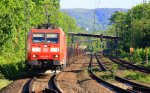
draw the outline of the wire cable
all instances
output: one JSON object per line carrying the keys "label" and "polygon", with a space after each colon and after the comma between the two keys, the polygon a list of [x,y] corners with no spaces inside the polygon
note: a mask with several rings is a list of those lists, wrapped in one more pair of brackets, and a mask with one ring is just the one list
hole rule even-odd
{"label": "wire cable", "polygon": [[101,0],[100,0],[98,4],[97,8],[100,6],[101,2]]}

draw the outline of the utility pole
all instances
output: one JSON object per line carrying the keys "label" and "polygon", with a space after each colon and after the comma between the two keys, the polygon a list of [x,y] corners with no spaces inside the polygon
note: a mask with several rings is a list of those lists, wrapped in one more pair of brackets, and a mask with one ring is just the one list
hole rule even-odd
{"label": "utility pole", "polygon": [[149,53],[147,46],[146,49],[146,62],[148,66],[148,51]]}
{"label": "utility pole", "polygon": [[50,16],[52,15],[48,14],[48,12],[47,7],[45,7],[46,14],[45,14],[47,17],[47,21],[49,25],[50,23]]}
{"label": "utility pole", "polygon": [[71,43],[74,43],[74,35],[72,33],[72,38],[71,41],[72,39]]}
{"label": "utility pole", "polygon": [[146,0],[143,0],[143,4],[146,4]]}
{"label": "utility pole", "polygon": [[[143,0],[144,8],[143,13],[143,17],[145,17],[146,13],[145,15],[146,11],[145,9],[146,7],[146,0]],[[148,66],[148,51],[149,53],[147,45],[147,43],[146,46],[146,63]],[[146,20],[144,18],[144,25],[146,25],[146,22],[145,24]],[[147,31],[146,31],[146,35],[147,35]],[[145,31],[146,29],[145,28],[144,26]],[[148,36],[146,36],[146,37],[147,37]]]}
{"label": "utility pole", "polygon": [[94,15],[94,31],[96,31],[96,2],[95,0],[95,4]]}

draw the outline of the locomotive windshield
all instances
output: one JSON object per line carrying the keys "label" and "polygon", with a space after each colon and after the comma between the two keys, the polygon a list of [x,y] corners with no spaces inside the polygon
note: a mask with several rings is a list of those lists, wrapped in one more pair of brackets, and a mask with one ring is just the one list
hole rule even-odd
{"label": "locomotive windshield", "polygon": [[46,41],[49,43],[58,43],[58,34],[54,33],[49,33],[51,34],[46,34]]}
{"label": "locomotive windshield", "polygon": [[44,34],[33,34],[33,42],[36,43],[44,42],[45,40]]}

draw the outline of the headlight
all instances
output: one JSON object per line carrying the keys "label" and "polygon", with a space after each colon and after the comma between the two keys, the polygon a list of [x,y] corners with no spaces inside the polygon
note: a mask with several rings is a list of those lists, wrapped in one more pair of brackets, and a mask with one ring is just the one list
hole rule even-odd
{"label": "headlight", "polygon": [[59,48],[50,48],[50,52],[59,52]]}
{"label": "headlight", "polygon": [[41,48],[37,47],[33,47],[32,50],[32,52],[41,52]]}
{"label": "headlight", "polygon": [[33,55],[33,58],[38,58],[38,55]]}
{"label": "headlight", "polygon": [[58,58],[58,55],[55,55],[55,58]]}
{"label": "headlight", "polygon": [[33,55],[33,57],[36,57],[36,55]]}
{"label": "headlight", "polygon": [[59,58],[59,55],[53,55],[54,60],[55,59]]}
{"label": "headlight", "polygon": [[44,45],[44,47],[48,47],[48,45]]}

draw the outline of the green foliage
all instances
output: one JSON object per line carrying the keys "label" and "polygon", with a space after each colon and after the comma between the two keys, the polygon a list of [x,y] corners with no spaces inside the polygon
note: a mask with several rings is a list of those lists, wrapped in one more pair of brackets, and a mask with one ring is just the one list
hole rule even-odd
{"label": "green foliage", "polygon": [[92,68],[92,71],[96,72],[100,72],[100,70],[97,66],[97,68]]}
{"label": "green foliage", "polygon": [[13,79],[13,80],[22,76],[17,76],[20,75],[22,73],[24,73],[25,64],[22,63],[24,62],[18,62],[16,63],[11,63],[7,64],[9,63],[5,64],[1,64],[0,67],[0,69],[5,76],[6,78]]}
{"label": "green foliage", "polygon": [[[150,68],[149,66],[150,64],[150,60],[147,65],[146,60],[146,47],[145,49],[141,48],[136,48],[138,49],[135,49],[133,54],[132,55],[129,53],[127,53],[123,51],[122,50],[121,57],[124,57],[125,60],[128,60],[138,65],[142,65],[147,67]],[[148,59],[150,59],[150,48],[147,48],[148,52],[148,53],[147,56],[148,54]]]}
{"label": "green foliage", "polygon": [[101,78],[105,80],[110,80],[114,79],[114,77],[113,73],[109,72],[103,72],[103,75],[100,75],[100,79]]}
{"label": "green foliage", "polygon": [[5,79],[0,79],[0,83],[1,81],[0,85],[0,89],[1,89],[11,83],[12,82]]}
{"label": "green foliage", "polygon": [[[111,54],[115,54],[116,57],[118,53],[119,57],[121,55],[124,57],[126,57],[126,59],[131,61],[137,63],[137,64],[144,63],[145,60],[146,62],[146,49],[144,48],[148,47],[149,49],[150,45],[150,3],[146,3],[148,4],[140,4],[136,6],[131,9],[126,13],[122,12],[115,12],[110,19],[110,20],[113,24],[111,28],[107,31],[107,33],[114,36],[118,36],[121,38],[118,43],[118,46],[114,46],[117,44],[113,42],[115,41],[108,41],[107,44],[109,45],[107,45],[109,49]],[[133,54],[132,53],[132,57],[129,52],[130,52],[130,47],[134,48],[135,50]],[[148,53],[148,59],[150,59],[150,53]],[[113,52],[115,51],[116,53]],[[110,48],[109,46],[110,44]],[[148,67],[148,64],[147,65]]]}
{"label": "green foliage", "polygon": [[149,3],[145,5],[141,4],[134,7],[126,13],[122,12],[118,12],[114,13],[114,14],[110,19],[110,20],[113,24],[113,25],[110,31],[117,35],[117,36],[121,37],[121,39],[119,45],[120,48],[127,52],[130,47],[139,48],[137,47],[141,48],[145,48],[146,46],[150,46],[150,31],[149,33],[150,27],[150,3]]}
{"label": "green foliage", "polygon": [[150,82],[150,76],[146,74],[133,71],[125,71],[124,74],[125,76],[124,77],[128,79],[136,80],[143,83],[149,84]]}
{"label": "green foliage", "polygon": [[[146,65],[146,47],[145,49],[141,48],[139,50],[139,48],[135,50],[131,58],[129,59],[137,63],[145,63]],[[150,52],[148,52],[148,59],[150,59]],[[148,48],[148,51],[150,51],[150,48]]]}
{"label": "green foliage", "polygon": [[[63,13],[59,10],[60,6],[59,4],[59,0],[0,0],[0,46],[0,70],[3,75],[7,78],[12,79],[14,79],[19,75],[23,73],[24,73],[25,69],[25,55],[26,48],[25,50],[26,44],[27,34],[30,29],[37,26],[39,24],[48,23],[46,13],[51,15],[50,22],[53,25],[55,25],[62,28],[66,33],[71,30],[74,31],[80,28],[77,28],[75,20],[68,16],[67,14]],[[0,77],[1,79],[1,75]]]}
{"label": "green foliage", "polygon": [[3,74],[0,72],[0,79],[4,79],[5,78]]}

